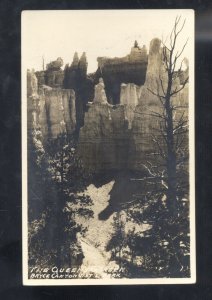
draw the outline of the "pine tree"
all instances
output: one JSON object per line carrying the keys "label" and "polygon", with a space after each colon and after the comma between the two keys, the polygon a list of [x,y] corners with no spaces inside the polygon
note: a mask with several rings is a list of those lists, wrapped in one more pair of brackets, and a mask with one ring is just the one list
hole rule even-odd
{"label": "pine tree", "polygon": [[[34,253],[37,252],[41,256],[37,259],[41,262],[46,259],[50,264],[55,265],[59,267],[66,266],[80,265],[83,257],[82,251],[78,243],[77,236],[78,232],[84,233],[86,228],[76,222],[75,217],[80,215],[87,219],[93,216],[91,208],[92,202],[89,196],[82,195],[80,196],[76,193],[82,192],[90,181],[91,175],[85,172],[81,163],[76,154],[74,137],[68,137],[65,133],[61,133],[56,139],[48,141],[45,150],[42,148],[45,154],[45,159],[40,157],[40,165],[46,172],[40,174],[44,187],[43,192],[46,196],[41,199],[46,202],[44,211],[45,216],[43,225],[31,241],[31,250],[34,246]],[[40,142],[38,144],[43,145]]]}

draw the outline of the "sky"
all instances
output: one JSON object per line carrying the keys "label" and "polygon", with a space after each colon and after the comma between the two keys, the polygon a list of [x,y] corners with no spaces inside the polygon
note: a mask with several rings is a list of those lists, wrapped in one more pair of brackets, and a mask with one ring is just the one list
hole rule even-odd
{"label": "sky", "polygon": [[33,68],[37,71],[42,69],[42,57],[44,57],[45,65],[51,61],[55,60],[59,57],[62,57],[64,64],[71,63],[75,52],[78,52],[79,58],[86,51],[88,63],[88,72],[94,72],[97,68],[97,57],[103,56],[114,57],[123,57],[130,53],[130,50],[137,39],[139,46],[146,45],[148,50],[151,39],[156,37],[165,39],[171,32],[176,16],[181,16],[182,21],[186,19],[184,28],[178,40],[177,48],[180,49],[189,37],[188,43],[184,51],[183,56],[188,57],[193,56],[194,42],[194,14],[193,10],[86,10],[54,10],[50,11],[44,10],[42,11],[24,11],[22,14],[22,63],[28,70]]}

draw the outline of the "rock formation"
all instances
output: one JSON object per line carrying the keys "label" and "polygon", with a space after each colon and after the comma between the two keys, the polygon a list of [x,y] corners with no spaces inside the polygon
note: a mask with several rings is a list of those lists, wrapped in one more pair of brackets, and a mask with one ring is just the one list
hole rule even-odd
{"label": "rock formation", "polygon": [[[81,128],[79,138],[79,146],[78,150],[83,160],[84,165],[88,168],[95,169],[96,171],[116,169],[117,170],[143,170],[143,165],[147,160],[151,160],[151,156],[156,149],[156,145],[152,138],[154,134],[160,140],[160,119],[156,114],[162,114],[163,109],[158,98],[152,92],[162,92],[158,81],[161,77],[165,90],[167,83],[167,75],[164,64],[162,53],[161,41],[158,39],[153,39],[150,44],[150,48],[148,58],[148,64],[144,84],[140,86],[130,83],[126,84],[121,83],[119,105],[114,105],[108,104],[109,100],[106,101],[103,91],[104,87],[102,78],[95,88],[95,96],[93,102],[88,104],[88,112],[85,113],[84,126]],[[180,106],[174,117],[176,121],[181,115],[182,111],[186,110],[184,118],[187,118],[188,92],[187,85],[173,100],[175,105]],[[180,87],[180,79],[178,75],[175,80],[174,87]],[[107,60],[103,60],[101,66],[108,65]],[[116,62],[112,61],[111,64],[117,66]]]}
{"label": "rock formation", "polygon": [[38,82],[38,86],[46,85],[47,81],[46,83],[46,75],[45,77],[46,72],[44,71],[38,71],[37,70],[36,75]]}
{"label": "rock formation", "polygon": [[27,102],[28,124],[28,130],[30,131],[33,129],[40,128],[41,130],[44,141],[45,141],[47,137],[55,138],[62,132],[66,132],[70,135],[75,129],[76,121],[75,98],[75,94],[73,90],[67,89],[52,88],[45,85],[38,87],[37,80],[35,73],[28,71],[27,74]]}
{"label": "rock formation", "polygon": [[119,170],[125,169],[128,156],[128,146],[129,138],[128,121],[126,118],[125,109],[124,105],[113,106],[108,103],[103,90],[103,80],[100,80],[100,83],[95,86],[95,101],[88,104],[89,108],[85,115],[84,125],[80,130],[78,150],[79,155],[83,158],[83,162],[86,168],[90,168],[96,170],[110,170],[114,169]]}
{"label": "rock formation", "polygon": [[38,118],[37,118],[40,107],[39,104],[38,87],[37,78],[35,75],[35,74],[34,70],[30,71],[31,70],[27,70],[27,126],[28,132],[30,132],[32,128],[38,128],[39,124],[38,123]]}
{"label": "rock formation", "polygon": [[126,118],[127,118],[129,124],[128,127],[130,130],[132,126],[132,122],[134,118],[135,108],[137,106],[140,92],[140,87],[136,85],[131,83],[127,84],[122,83],[121,85],[120,98],[120,104],[124,105],[125,109]]}
{"label": "rock formation", "polygon": [[95,75],[96,78],[102,77],[104,81],[106,89],[106,92],[109,103],[114,104],[120,104],[120,87],[122,83],[133,83],[137,85],[144,85],[148,58],[146,48],[144,45],[141,49],[135,41],[135,45],[131,49],[130,54],[124,57],[120,58],[113,58],[101,57],[97,58],[98,62],[98,69]]}
{"label": "rock formation", "polygon": [[60,57],[55,61],[53,61],[48,64],[47,64],[46,68],[47,66],[47,70],[52,70],[52,71],[56,70],[54,71],[60,70],[63,65],[63,61],[61,57]]}
{"label": "rock formation", "polygon": [[[46,71],[36,72],[27,72],[28,118],[28,129],[40,127],[45,141],[47,137],[56,138],[60,132],[71,133],[75,130],[79,135],[78,153],[81,157],[86,168],[94,169],[98,171],[105,170],[142,170],[144,162],[151,159],[153,153],[155,153],[156,147],[153,136],[160,138],[159,130],[161,123],[158,114],[162,114],[163,108],[158,98],[154,93],[162,93],[160,79],[162,80],[164,90],[167,85],[167,74],[163,59],[161,43],[160,39],[153,39],[150,44],[149,52],[147,56],[146,47],[140,48],[136,41],[130,54],[122,58],[98,58],[99,68],[92,78],[87,75],[87,60],[84,52],[79,59],[77,52],[74,55],[72,64],[66,66],[63,72],[61,68],[63,62],[60,58],[49,64]],[[188,85],[172,100],[178,108],[174,115],[175,121],[180,118],[184,110],[184,119],[188,117]],[[188,61],[185,60],[186,70],[175,73],[174,87],[180,87],[189,74]],[[57,85],[57,74],[61,84]],[[61,89],[62,72],[64,79]]]}
{"label": "rock formation", "polygon": [[38,85],[40,86],[45,85],[49,86],[53,88],[61,88],[63,87],[64,73],[61,67],[63,66],[63,62],[62,58],[58,57],[56,61],[53,61],[48,64],[47,63],[46,70],[36,72],[36,75],[38,79]]}
{"label": "rock formation", "polygon": [[[48,132],[48,136],[51,138],[56,138],[60,133],[65,132],[71,134],[75,129],[76,122],[75,109],[75,95],[73,90],[58,89],[45,87],[40,88],[38,92],[41,105],[39,121],[41,128],[45,128],[47,124]],[[43,132],[43,136],[47,138],[47,131]]]}
{"label": "rock formation", "polygon": [[64,72],[64,82],[63,87],[66,89],[72,89],[75,91],[76,99],[76,130],[78,131],[80,128],[84,123],[84,114],[87,109],[87,104],[89,100],[93,99],[94,88],[94,84],[92,79],[87,76],[87,65],[88,65],[86,56],[85,51],[79,59],[77,52],[75,52],[71,66],[67,65],[66,66]]}
{"label": "rock formation", "polygon": [[95,91],[93,103],[99,103],[106,104],[108,103],[107,100],[106,96],[104,83],[102,77],[101,79],[100,77],[99,82],[95,87]]}
{"label": "rock formation", "polygon": [[[160,83],[160,79],[162,80],[164,89],[165,90],[167,86],[167,74],[163,60],[161,42],[159,39],[156,38],[151,41],[148,59],[148,63],[145,84],[141,87],[139,100],[135,110],[134,121],[133,119],[130,147],[130,152],[134,154],[129,157],[129,167],[133,169],[140,170],[144,162],[151,159],[156,151],[157,146],[154,140],[153,136],[162,141],[160,130],[161,119],[157,116],[163,114],[163,107],[158,98],[151,92],[162,94],[162,88]],[[186,86],[173,100],[173,104],[182,106],[176,111],[175,120],[179,118],[184,110],[185,110],[184,118],[187,118],[188,94],[188,87]],[[177,77],[172,87],[176,86],[180,87],[180,79]]]}
{"label": "rock formation", "polygon": [[129,55],[121,58],[112,58],[98,57],[98,70],[93,74],[87,75],[87,68],[88,65],[86,55],[84,51],[79,59],[78,54],[79,53],[75,52],[71,65],[66,65],[64,70],[61,69],[64,61],[60,58],[47,64],[46,70],[35,72],[38,80],[38,86],[46,85],[55,88],[73,89],[75,91],[76,103],[76,131],[79,131],[80,127],[84,125],[84,114],[87,110],[87,103],[93,99],[94,99],[94,86],[99,82],[99,78],[103,78],[105,86],[106,95],[109,103],[114,104],[120,104],[120,87],[121,83],[133,83],[137,85],[143,84],[145,80],[146,69],[148,56],[147,55],[147,51],[144,45],[141,49],[138,45],[136,41],[133,47],[132,47]]}

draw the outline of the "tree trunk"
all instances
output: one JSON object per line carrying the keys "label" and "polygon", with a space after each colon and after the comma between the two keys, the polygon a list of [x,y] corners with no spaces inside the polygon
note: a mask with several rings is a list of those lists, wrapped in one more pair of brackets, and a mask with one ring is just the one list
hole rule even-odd
{"label": "tree trunk", "polygon": [[167,184],[168,188],[167,195],[167,206],[171,213],[176,214],[177,212],[177,205],[176,184],[176,155],[174,147],[174,143],[173,124],[173,114],[171,104],[171,99],[170,92],[171,94],[172,77],[168,82],[167,94],[166,99],[165,107],[167,116],[166,128],[167,138]]}

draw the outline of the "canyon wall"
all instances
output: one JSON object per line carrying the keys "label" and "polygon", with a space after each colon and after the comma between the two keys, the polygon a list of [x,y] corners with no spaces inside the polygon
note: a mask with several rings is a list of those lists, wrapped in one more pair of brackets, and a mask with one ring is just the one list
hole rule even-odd
{"label": "canyon wall", "polygon": [[[153,39],[150,44],[150,48],[148,58],[148,64],[144,84],[139,86],[131,83],[120,85],[120,97],[119,104],[115,105],[110,104],[108,98],[105,102],[105,96],[98,100],[88,104],[88,112],[85,113],[84,125],[80,130],[78,151],[86,167],[100,171],[109,169],[124,170],[143,170],[143,164],[148,160],[152,160],[157,150],[157,145],[156,140],[162,141],[162,136],[160,130],[161,126],[161,120],[159,116],[163,114],[163,108],[158,97],[153,93],[162,93],[162,88],[160,84],[160,79],[162,80],[164,90],[167,86],[167,74],[163,60],[161,42],[159,39]],[[177,123],[184,111],[183,119],[188,118],[188,84],[173,99],[173,104],[179,106],[174,115],[174,122]],[[172,87],[181,88],[181,79],[177,75]],[[95,94],[98,89],[103,90],[104,86],[99,86],[103,80],[102,80],[95,86]],[[100,98],[95,95],[94,99]]]}
{"label": "canyon wall", "polygon": [[86,55],[84,51],[79,59],[78,54],[79,53],[75,52],[72,63],[69,67],[68,63],[65,67],[64,74],[63,88],[68,89],[72,89],[75,91],[76,103],[76,131],[78,132],[80,128],[84,123],[84,114],[87,109],[87,103],[93,99],[94,91],[94,86],[93,79],[87,75],[87,67],[88,65]]}
{"label": "canyon wall", "polygon": [[141,49],[138,45],[136,41],[135,42],[134,47],[131,48],[130,54],[124,57],[120,58],[115,57],[115,58],[100,57],[96,60],[98,60],[98,69],[95,75],[96,80],[95,83],[97,82],[99,77],[103,78],[105,84],[107,97],[110,104],[120,104],[120,87],[122,83],[133,83],[137,85],[143,85],[145,81],[146,72],[148,59],[147,50],[144,45]]}
{"label": "canyon wall", "polygon": [[85,51],[84,51],[79,59],[78,54],[79,53],[75,52],[72,63],[65,66],[64,70],[62,71],[63,61],[60,57],[46,65],[45,69],[43,65],[43,70],[35,72],[38,82],[38,86],[41,87],[44,85],[54,88],[67,89],[73,89],[75,93],[76,121],[76,131],[77,133],[84,123],[84,115],[87,110],[87,103],[93,100],[94,96],[94,87],[98,82],[100,77],[102,77],[104,81],[107,98],[109,103],[114,105],[120,103],[121,84],[133,83],[137,85],[141,85],[144,83],[145,79],[147,63],[148,59],[146,47],[144,46],[140,48],[136,41],[129,54],[121,58],[113,58],[101,57],[97,58],[98,64],[98,68],[96,72],[92,74],[87,74],[87,68],[88,64]]}
{"label": "canyon wall", "polygon": [[[167,75],[163,59],[161,43],[160,39],[153,39],[150,44],[148,56],[145,47],[141,48],[135,43],[130,54],[122,58],[109,59],[104,57],[98,59],[99,66],[97,72],[90,77],[87,74],[87,60],[84,52],[79,60],[78,53],[75,53],[72,64],[66,66],[64,71],[60,70],[63,62],[60,58],[48,65],[46,71],[36,72],[36,77],[33,71],[27,73],[28,119],[28,129],[40,128],[45,141],[47,137],[56,138],[60,132],[79,133],[78,152],[82,159],[85,167],[96,171],[111,170],[142,170],[145,162],[152,159],[157,150],[157,140],[163,141],[160,130],[162,124],[159,116],[163,115],[163,107],[155,94],[161,94],[167,87]],[[178,107],[174,114],[175,125],[182,115],[185,121],[188,117],[188,83],[172,100],[174,105]],[[176,74],[173,88],[181,88],[183,83],[189,72],[187,60],[187,69]],[[59,77],[58,81],[53,75],[55,71]],[[188,138],[185,138],[184,145],[188,146]],[[63,77],[59,76],[62,71]],[[60,82],[59,87],[56,83]]]}
{"label": "canyon wall", "polygon": [[[53,61],[48,64],[47,63],[46,70],[39,71],[35,73],[36,76],[38,80],[38,86],[46,85],[51,87],[54,88],[63,88],[64,74],[64,72],[61,67],[63,66],[63,62],[62,58],[58,57],[56,61]],[[43,68],[44,70],[44,65]]]}
{"label": "canyon wall", "polygon": [[[163,149],[163,145],[164,137],[162,137],[162,131],[164,134],[164,120],[160,117],[163,116],[164,107],[161,103],[157,95],[163,95],[163,90],[166,90],[168,82],[167,73],[165,69],[165,63],[163,59],[161,43],[159,39],[156,38],[151,41],[150,46],[145,84],[141,87],[139,100],[135,110],[134,117],[132,124],[132,131],[130,137],[130,153],[133,153],[129,157],[129,168],[139,170],[143,168],[144,162],[148,160],[150,161],[155,159],[155,154],[159,152],[157,143],[158,141]],[[174,111],[173,118],[174,124],[177,124],[182,115],[184,120],[188,120],[188,83],[182,90],[172,98],[172,105],[179,107]],[[181,87],[180,79],[177,75],[173,82],[172,89],[173,90]],[[188,75],[188,69],[183,73]]]}
{"label": "canyon wall", "polygon": [[[40,103],[39,123],[42,129],[48,127],[48,136],[51,138],[56,138],[60,133],[65,132],[70,135],[75,129],[76,122],[75,109],[75,95],[73,90],[60,89],[45,87],[42,88],[39,88],[38,92]],[[44,136],[47,137],[47,133],[45,130]]]}
{"label": "canyon wall", "polygon": [[42,133],[43,138],[44,142],[48,137],[52,138],[56,138],[60,133],[65,132],[69,134],[73,133],[75,129],[76,121],[75,98],[75,94],[73,90],[67,89],[52,88],[48,86],[44,86],[38,87],[37,77],[33,71],[32,72],[28,71],[27,74],[27,108],[28,130],[30,131],[33,129],[40,128]]}
{"label": "canyon wall", "polygon": [[89,169],[97,171],[104,170],[119,170],[126,169],[128,157],[129,137],[128,122],[126,118],[124,106],[119,105],[113,106],[107,103],[95,102],[93,103],[89,103],[89,108],[85,115],[84,126],[80,130],[78,149],[78,154],[82,157],[84,166]]}
{"label": "canyon wall", "polygon": [[82,158],[85,167],[98,171],[105,170],[125,170],[128,168],[131,127],[135,108],[138,102],[139,87],[134,84],[122,85],[121,90],[122,90],[120,104],[114,105],[109,104],[107,100],[104,88],[104,83],[101,77],[98,84],[95,87],[95,91],[94,100],[88,104],[88,110],[85,114],[84,125],[80,130],[78,149],[78,153]]}
{"label": "canyon wall", "polygon": [[128,121],[128,128],[130,129],[132,128],[132,124],[134,117],[135,108],[138,104],[139,99],[140,95],[141,87],[138,86],[133,83],[126,84],[122,83],[121,85],[120,94],[120,104],[124,106],[125,110],[126,117]]}
{"label": "canyon wall", "polygon": [[67,90],[71,90],[71,89],[75,91],[75,102],[76,118],[76,122],[75,129],[78,130],[83,125],[84,119],[84,113],[87,109],[86,105],[89,100],[93,98],[93,91],[94,87],[93,80],[87,76],[87,60],[85,51],[79,59],[77,52],[74,55],[71,65],[67,64],[64,70],[62,69],[63,61],[60,57],[46,65],[46,69],[41,71],[34,72],[38,80],[38,87],[48,86],[52,88],[62,89]]}
{"label": "canyon wall", "polygon": [[[40,109],[40,103],[38,93],[38,81],[36,76],[35,75],[34,71],[27,70],[27,124],[28,134],[29,136],[32,130],[38,128],[38,121],[39,121],[38,117]],[[45,130],[45,129],[46,128],[42,129]]]}

